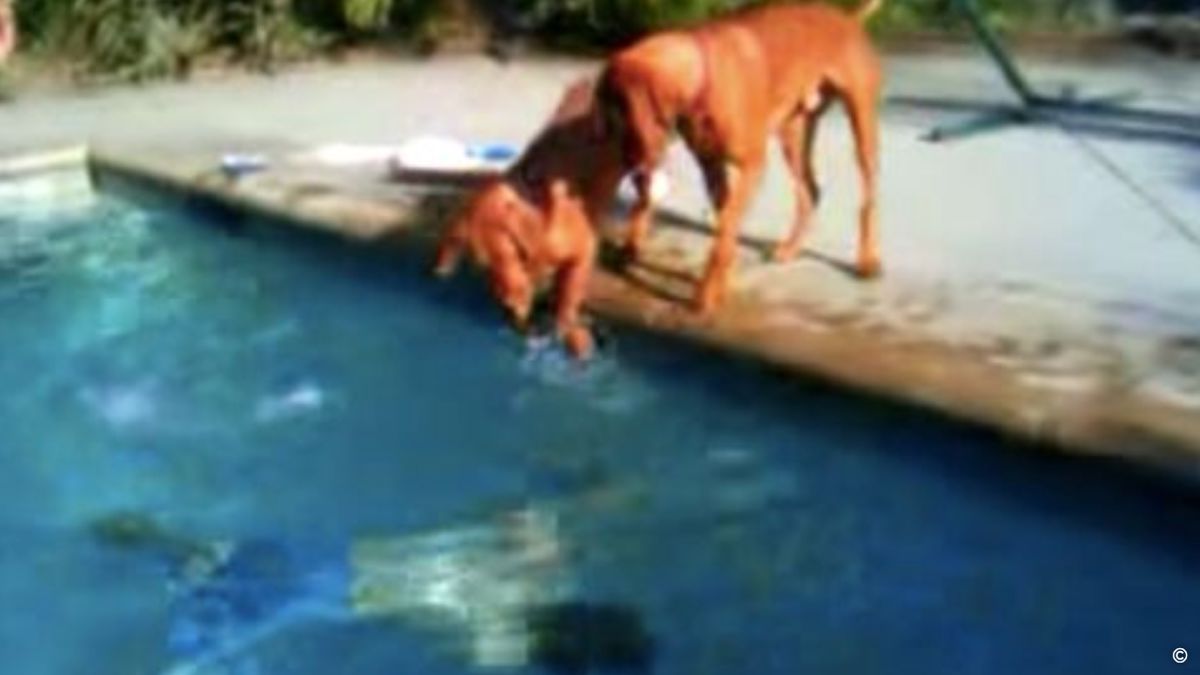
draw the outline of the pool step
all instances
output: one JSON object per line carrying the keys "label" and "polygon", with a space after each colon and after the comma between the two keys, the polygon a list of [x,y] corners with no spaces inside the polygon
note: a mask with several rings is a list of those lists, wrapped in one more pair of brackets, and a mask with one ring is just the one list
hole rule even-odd
{"label": "pool step", "polygon": [[87,151],[82,146],[6,157],[0,157],[0,220],[19,214],[25,218],[90,208],[96,197],[86,166]]}

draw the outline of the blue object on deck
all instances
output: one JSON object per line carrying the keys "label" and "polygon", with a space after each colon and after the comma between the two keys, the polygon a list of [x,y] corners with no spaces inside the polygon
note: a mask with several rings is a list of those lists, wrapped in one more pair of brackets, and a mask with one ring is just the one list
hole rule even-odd
{"label": "blue object on deck", "polygon": [[517,148],[510,144],[504,143],[489,143],[472,146],[469,150],[469,153],[484,160],[492,162],[501,162],[510,160],[515,158],[519,153]]}
{"label": "blue object on deck", "polygon": [[230,178],[238,178],[247,174],[265,170],[269,163],[267,159],[261,155],[231,153],[223,156],[221,162],[221,170]]}

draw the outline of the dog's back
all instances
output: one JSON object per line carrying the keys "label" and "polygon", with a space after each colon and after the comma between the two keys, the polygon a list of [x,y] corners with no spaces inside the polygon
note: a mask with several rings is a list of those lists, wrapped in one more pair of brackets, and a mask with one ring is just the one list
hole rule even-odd
{"label": "dog's back", "polygon": [[750,8],[712,25],[711,30],[748,30],[754,33],[772,80],[778,87],[787,88],[797,78],[843,79],[855,76],[848,70],[860,67],[860,59],[874,60],[874,49],[862,21],[857,14],[823,3],[773,4]]}
{"label": "dog's back", "polygon": [[[834,81],[839,84],[857,77],[858,71],[877,67],[875,52],[862,21],[877,5],[868,2],[856,11],[849,11],[821,2],[806,3],[771,3],[743,8],[691,28],[654,34],[619,52],[610,59],[605,77],[626,81],[652,79],[659,81],[647,84],[671,98],[692,99],[698,90],[712,86],[711,81],[719,78],[727,88],[733,81],[770,83],[770,91],[763,92],[769,99],[786,98],[788,93],[804,89],[808,82]],[[697,46],[700,42],[718,50],[720,59],[698,53]]]}

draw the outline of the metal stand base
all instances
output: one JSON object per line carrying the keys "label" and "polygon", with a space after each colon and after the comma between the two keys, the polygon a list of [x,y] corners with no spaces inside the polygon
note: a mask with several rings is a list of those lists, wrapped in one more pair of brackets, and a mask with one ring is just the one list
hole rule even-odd
{"label": "metal stand base", "polygon": [[1079,99],[1069,95],[1061,97],[1049,97],[1035,96],[1014,106],[996,108],[961,121],[937,126],[924,135],[923,139],[934,142],[951,141],[1010,126],[1049,123],[1054,123],[1065,117],[1081,114],[1121,113],[1120,104],[1134,99],[1137,95],[1133,93],[1123,93],[1088,99]]}
{"label": "metal stand base", "polygon": [[1013,125],[1053,122],[1058,114],[1118,112],[1119,104],[1135,98],[1136,94],[1120,94],[1091,99],[1079,99],[1070,91],[1059,97],[1044,96],[1035,92],[1008,53],[998,37],[985,20],[976,0],[955,0],[956,4],[967,20],[970,27],[1020,101],[1017,105],[996,109],[960,122],[938,126],[923,136],[927,140],[938,142],[962,138]]}

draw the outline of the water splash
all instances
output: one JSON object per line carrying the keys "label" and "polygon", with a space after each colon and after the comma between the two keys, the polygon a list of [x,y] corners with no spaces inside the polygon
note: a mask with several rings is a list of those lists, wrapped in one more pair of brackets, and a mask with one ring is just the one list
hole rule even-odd
{"label": "water splash", "polygon": [[594,409],[611,414],[627,414],[635,411],[647,403],[652,390],[635,379],[634,373],[622,367],[615,353],[615,344],[610,343],[587,361],[580,361],[571,356],[559,340],[546,336],[537,336],[526,339],[526,349],[519,362],[519,369],[522,375],[540,385],[576,395]]}
{"label": "water splash", "polygon": [[148,379],[134,382],[87,386],[83,387],[79,393],[79,398],[100,418],[114,429],[123,430],[148,425],[156,418],[159,408],[154,383]]}
{"label": "water splash", "polygon": [[309,381],[304,381],[279,394],[268,396],[260,400],[256,407],[254,416],[255,420],[261,423],[269,423],[294,418],[318,411],[326,405],[327,396],[324,390],[317,384]]}

